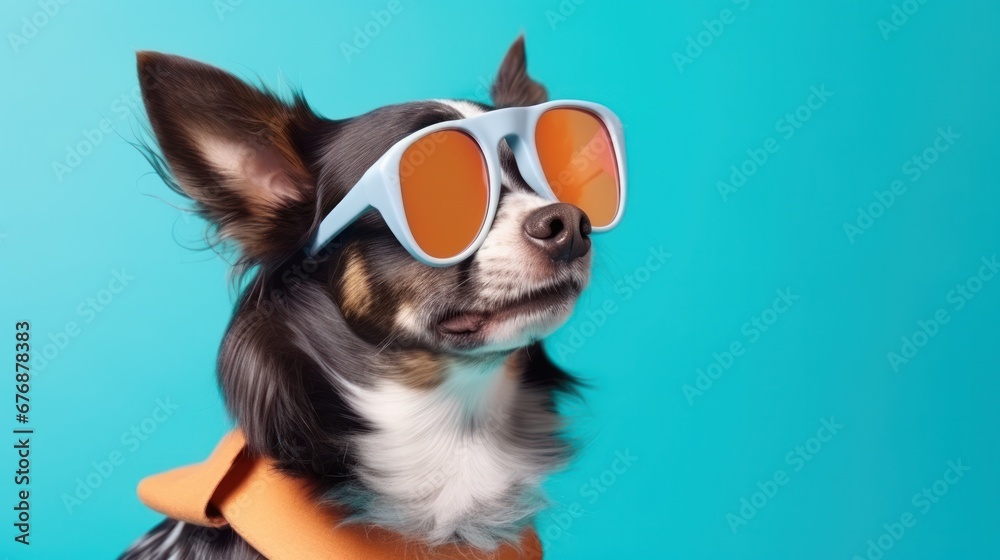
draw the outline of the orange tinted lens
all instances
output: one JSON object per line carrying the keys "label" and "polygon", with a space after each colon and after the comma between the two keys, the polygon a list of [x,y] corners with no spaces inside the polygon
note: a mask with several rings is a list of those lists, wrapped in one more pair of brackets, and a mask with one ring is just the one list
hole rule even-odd
{"label": "orange tinted lens", "polygon": [[488,175],[486,160],[477,142],[466,133],[456,130],[444,130],[429,134],[410,145],[404,153],[400,163],[400,182],[403,207],[409,228],[418,245],[428,255],[438,258],[449,258],[458,255],[474,241],[481,229],[486,217],[489,202]]}
{"label": "orange tinted lens", "polygon": [[618,165],[610,135],[602,120],[589,111],[572,108],[557,108],[546,111],[538,120],[535,136],[537,152],[545,177],[559,201],[575,205],[587,214],[593,226],[598,227],[609,226],[617,214],[620,192]]}

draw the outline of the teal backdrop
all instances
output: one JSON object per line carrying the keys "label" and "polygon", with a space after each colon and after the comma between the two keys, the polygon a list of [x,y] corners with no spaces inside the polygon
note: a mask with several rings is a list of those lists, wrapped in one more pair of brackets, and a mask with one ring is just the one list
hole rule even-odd
{"label": "teal backdrop", "polygon": [[[0,556],[21,559],[111,558],[160,519],[136,500],[135,485],[145,475],[203,458],[229,425],[214,379],[214,360],[233,302],[224,259],[199,247],[205,224],[181,211],[187,202],[169,191],[130,144],[141,122],[133,52],[148,48],[192,57],[283,89],[294,84],[327,117],[346,117],[399,101],[448,97],[486,100],[486,87],[511,40],[526,33],[531,72],[558,98],[583,98],[612,106],[626,125],[631,194],[626,219],[616,231],[598,237],[595,275],[572,320],[547,342],[557,362],[591,382],[585,403],[566,406],[584,446],[576,462],[546,484],[553,506],[537,520],[549,558],[889,559],[996,558],[1000,543],[997,368],[1000,229],[1000,104],[1000,4],[958,0],[845,0],[837,3],[715,0],[630,3],[601,0],[516,0],[476,3],[370,0],[349,2],[9,0],[0,9],[3,132],[0,173],[0,359],[11,366],[0,390]],[[30,426],[30,546],[15,543],[17,443],[11,429]],[[15,321],[31,321],[33,359],[29,424],[15,422]]]}

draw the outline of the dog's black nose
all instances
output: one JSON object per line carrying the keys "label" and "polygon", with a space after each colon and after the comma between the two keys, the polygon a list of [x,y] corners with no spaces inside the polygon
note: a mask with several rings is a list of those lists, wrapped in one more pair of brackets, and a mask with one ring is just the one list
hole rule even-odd
{"label": "dog's black nose", "polygon": [[546,251],[554,262],[570,262],[587,254],[591,246],[590,234],[592,228],[589,218],[578,207],[565,203],[554,203],[538,209],[528,215],[524,223],[524,230],[528,238]]}

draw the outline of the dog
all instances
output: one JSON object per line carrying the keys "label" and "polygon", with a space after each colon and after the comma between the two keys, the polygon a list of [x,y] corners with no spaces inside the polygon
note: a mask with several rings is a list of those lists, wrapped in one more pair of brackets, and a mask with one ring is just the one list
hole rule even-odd
{"label": "dog", "polygon": [[[582,382],[550,361],[540,341],[567,320],[590,278],[592,263],[590,227],[580,208],[540,197],[524,182],[509,146],[499,145],[503,186],[496,216],[482,246],[473,256],[454,266],[429,267],[405,252],[376,211],[363,215],[314,258],[304,251],[321,220],[385,151],[409,134],[436,123],[474,116],[501,108],[536,105],[548,100],[547,89],[528,75],[523,36],[508,49],[490,91],[493,106],[466,100],[432,100],[387,106],[353,118],[330,120],[317,115],[299,92],[287,100],[214,67],[177,56],[139,51],[137,62],[143,101],[158,149],[147,146],[144,153],[168,184],[194,201],[195,210],[211,225],[210,241],[233,250],[234,274],[242,288],[218,355],[217,374],[227,409],[245,436],[249,453],[270,458],[284,474],[308,481],[317,501],[346,508],[348,522],[379,526],[430,546],[458,543],[485,550],[516,541],[546,503],[540,488],[545,477],[567,465],[575,448],[556,405],[565,397],[579,397]],[[253,559],[264,557],[232,530],[223,527],[204,539],[204,528],[168,518],[136,541],[120,558]]]}

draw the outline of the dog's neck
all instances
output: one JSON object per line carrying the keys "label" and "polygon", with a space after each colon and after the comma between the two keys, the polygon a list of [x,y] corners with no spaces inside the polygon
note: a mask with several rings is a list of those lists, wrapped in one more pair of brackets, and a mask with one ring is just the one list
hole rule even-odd
{"label": "dog's neck", "polygon": [[[532,460],[530,449],[516,438],[511,429],[521,391],[517,363],[486,364],[449,364],[441,382],[436,387],[412,387],[396,380],[383,380],[368,388],[352,388],[348,401],[373,428],[372,432],[357,438],[360,477],[365,486],[376,491],[377,495],[363,508],[364,516],[382,525],[396,526],[407,533],[425,533],[433,541],[443,541],[455,536],[474,542],[482,540],[491,516],[501,514],[504,518],[523,507],[520,495],[547,470],[541,462]],[[525,512],[517,511],[517,517],[528,517]]]}
{"label": "dog's neck", "polygon": [[555,436],[561,427],[558,416],[546,407],[549,396],[524,385],[524,365],[521,353],[499,360],[448,360],[442,381],[434,387],[414,387],[393,379],[383,380],[370,387],[352,387],[348,401],[373,430],[356,438],[360,480],[365,487],[375,491],[360,509],[360,518],[438,543],[458,539],[482,548],[493,548],[501,540],[515,541],[543,503],[538,487],[545,475],[563,465],[565,448]]}
{"label": "dog's neck", "polygon": [[572,451],[561,435],[563,426],[555,405],[559,393],[573,393],[576,382],[550,362],[539,344],[487,359],[470,359],[413,349],[372,347],[353,334],[327,296],[309,287],[262,318],[242,311],[231,326],[220,360],[220,372],[228,406],[245,432],[250,450],[273,457],[282,470],[314,480],[320,498],[349,507],[354,520],[374,523],[435,544],[458,540],[487,550],[504,541],[515,541],[543,504],[539,485],[547,474],[564,466]]}

